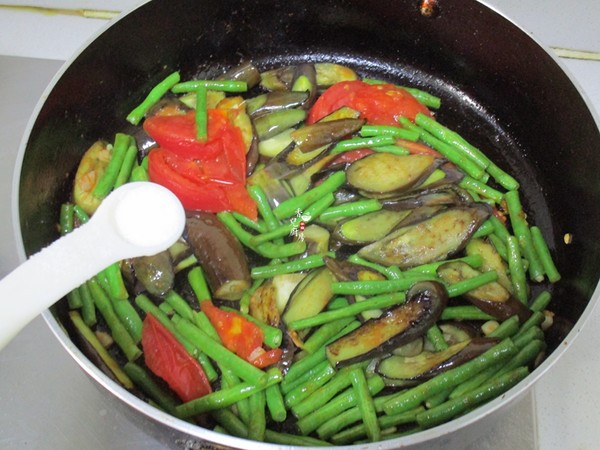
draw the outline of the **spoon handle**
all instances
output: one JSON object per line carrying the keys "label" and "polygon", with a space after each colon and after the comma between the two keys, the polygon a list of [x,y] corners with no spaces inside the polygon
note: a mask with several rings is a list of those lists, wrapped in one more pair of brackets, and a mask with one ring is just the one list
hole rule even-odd
{"label": "spoon handle", "polygon": [[106,233],[102,234],[97,223],[92,221],[58,240],[34,255],[0,281],[0,350],[4,347],[13,337],[35,317],[58,300],[115,261],[113,253],[103,251],[103,246],[96,244],[106,239]]}

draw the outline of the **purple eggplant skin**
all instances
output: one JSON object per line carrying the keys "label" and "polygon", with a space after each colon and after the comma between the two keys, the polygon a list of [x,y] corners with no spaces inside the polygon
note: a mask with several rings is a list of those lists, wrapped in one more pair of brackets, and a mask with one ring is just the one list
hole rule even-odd
{"label": "purple eggplant skin", "polygon": [[258,85],[261,80],[261,76],[259,71],[250,60],[246,60],[241,62],[236,66],[232,67],[217,79],[224,80],[230,80],[243,81],[247,83],[248,89],[250,89]]}
{"label": "purple eggplant skin", "polygon": [[324,263],[339,281],[353,281],[376,280],[383,280],[386,278],[377,272],[367,267],[344,260],[337,259],[329,256],[323,256]]}
{"label": "purple eggplant skin", "polygon": [[295,67],[292,83],[292,91],[297,91],[302,90],[307,87],[308,98],[302,103],[301,108],[306,110],[310,109],[317,99],[318,91],[315,66],[311,63],[301,63]]}
{"label": "purple eggplant skin", "polygon": [[246,255],[240,243],[218,219],[215,214],[204,212],[187,213],[185,236],[201,266],[205,273],[206,279],[213,296],[218,299],[229,300],[239,300],[251,284],[250,272]]}
{"label": "purple eggplant skin", "polygon": [[404,303],[385,312],[380,318],[370,319],[357,329],[333,342],[326,347],[326,355],[331,364],[337,368],[387,354],[395,348],[411,341],[426,334],[428,330],[439,318],[448,301],[448,295],[444,286],[440,283],[434,281],[416,282],[407,293],[407,298]]}
{"label": "purple eggplant skin", "polygon": [[145,256],[133,258],[130,261],[135,278],[145,291],[155,296],[162,297],[173,288],[175,275],[172,260],[168,251],[164,251],[151,256]]}

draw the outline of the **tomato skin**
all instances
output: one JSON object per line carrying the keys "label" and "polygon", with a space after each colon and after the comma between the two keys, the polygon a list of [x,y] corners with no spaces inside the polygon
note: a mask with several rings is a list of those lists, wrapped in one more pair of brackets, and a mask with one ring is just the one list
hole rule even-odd
{"label": "tomato skin", "polygon": [[143,127],[150,137],[155,140],[160,147],[168,149],[179,156],[187,158],[206,160],[213,158],[223,152],[223,144],[220,138],[222,132],[230,126],[226,112],[221,110],[207,110],[208,118],[207,129],[208,137],[205,142],[196,140],[196,132],[195,112],[191,111],[185,114],[165,115],[157,115],[147,118],[144,122]]}
{"label": "tomato skin", "polygon": [[212,392],[210,383],[200,364],[194,359],[168,330],[151,314],[147,314],[143,322],[142,333],[142,345],[146,366],[156,375],[165,380],[171,389],[185,402],[204,396]]}
{"label": "tomato skin", "polygon": [[201,210],[215,213],[232,209],[224,190],[216,184],[198,177],[193,177],[194,169],[192,164],[186,165],[188,172],[176,170],[185,163],[164,149],[155,149],[150,152],[148,170],[150,180],[165,187],[173,192],[181,202],[184,208],[188,210]]}
{"label": "tomato skin", "polygon": [[309,112],[307,119],[308,124],[314,123],[327,115],[340,108],[346,106],[359,111],[361,117],[371,124],[380,125],[398,125],[398,118],[404,116],[414,121],[416,114],[420,112],[427,115],[431,115],[430,111],[413,97],[409,92],[399,87],[389,84],[369,84],[359,80],[338,82],[327,89],[317,100]]}
{"label": "tomato skin", "polygon": [[254,351],[262,346],[264,336],[262,330],[255,324],[249,321],[242,316],[233,312],[223,310],[216,306],[209,300],[203,300],[200,304],[201,308],[217,331],[224,346],[242,358],[248,360]]}
{"label": "tomato skin", "polygon": [[276,349],[271,349],[262,353],[250,361],[255,367],[261,368],[265,368],[277,363],[281,358],[283,354],[283,350],[280,348],[274,348]]}

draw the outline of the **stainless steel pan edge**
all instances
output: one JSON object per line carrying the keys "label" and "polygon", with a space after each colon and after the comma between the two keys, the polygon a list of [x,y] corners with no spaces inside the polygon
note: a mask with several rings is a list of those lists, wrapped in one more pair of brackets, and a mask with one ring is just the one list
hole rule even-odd
{"label": "stainless steel pan edge", "polygon": [[[570,346],[596,306],[600,295],[600,288],[596,287],[588,304],[573,328],[566,336],[562,344],[551,354],[549,358],[526,379],[507,393],[503,398],[497,399],[469,414],[442,426],[397,440],[357,447],[389,449],[409,446],[413,448],[424,448],[434,442],[442,442],[450,447],[454,444],[468,442],[485,432],[485,421],[493,421],[493,414],[507,413],[512,405],[521,398],[531,387],[560,357]],[[174,418],[146,404],[106,377],[100,370],[93,366],[72,342],[53,314],[48,310],[43,316],[55,335],[86,373],[111,395],[113,395],[129,408],[142,413],[142,417],[137,418],[152,424],[168,436],[166,445],[180,448],[187,445],[202,448],[214,447],[247,448],[284,448],[280,446],[246,441],[206,430]],[[20,148],[15,174],[13,204],[13,217],[19,217],[19,181],[23,156],[28,142],[25,138]],[[46,91],[35,112],[26,132],[26,137],[30,133],[38,114],[42,108],[44,101],[72,62],[70,60],[56,77]],[[18,243],[24,242],[19,221],[14,226]],[[26,258],[25,246],[20,245],[19,250],[22,261]],[[130,13],[125,13],[113,22],[110,26],[126,17]],[[554,58],[567,74],[569,73],[548,50],[544,50]],[[175,430],[182,435],[173,435],[171,430]],[[596,124],[600,123],[594,112]]]}

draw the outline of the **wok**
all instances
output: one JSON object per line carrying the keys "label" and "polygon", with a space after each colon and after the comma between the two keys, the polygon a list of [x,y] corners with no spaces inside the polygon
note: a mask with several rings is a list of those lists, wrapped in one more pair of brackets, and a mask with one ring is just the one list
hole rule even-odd
{"label": "wok", "polygon": [[[125,129],[124,117],[167,72],[180,69],[183,78],[212,77],[247,57],[263,68],[302,61],[333,61],[352,66],[364,75],[419,87],[443,98],[438,120],[465,136],[521,181],[523,202],[533,222],[540,226],[549,242],[563,278],[553,290],[552,309],[556,314],[548,357],[542,365],[506,395],[450,423],[408,437],[371,445],[379,448],[420,447],[435,440],[450,444],[485,431],[485,424],[506,411],[567,349],[561,343],[573,340],[597,299],[596,287],[600,276],[600,184],[596,174],[600,172],[600,137],[597,124],[581,95],[555,59],[518,27],[482,3],[471,0],[443,1],[435,15],[424,16],[416,0],[285,0],[236,1],[230,0],[152,0],[118,19],[65,66],[48,89],[21,149],[20,180],[17,197],[23,249],[29,256],[58,237],[55,225],[60,204],[68,197],[74,172],[83,151],[99,138],[109,137]],[[55,334],[85,371],[116,400],[115,407],[129,409],[151,433],[163,436],[168,446],[180,442],[196,442],[199,447],[275,448],[269,445],[232,438],[179,421],[147,405],[111,381],[78,350],[63,327],[64,302],[60,302],[44,316]],[[574,238],[567,245],[563,238],[568,233]]]}

